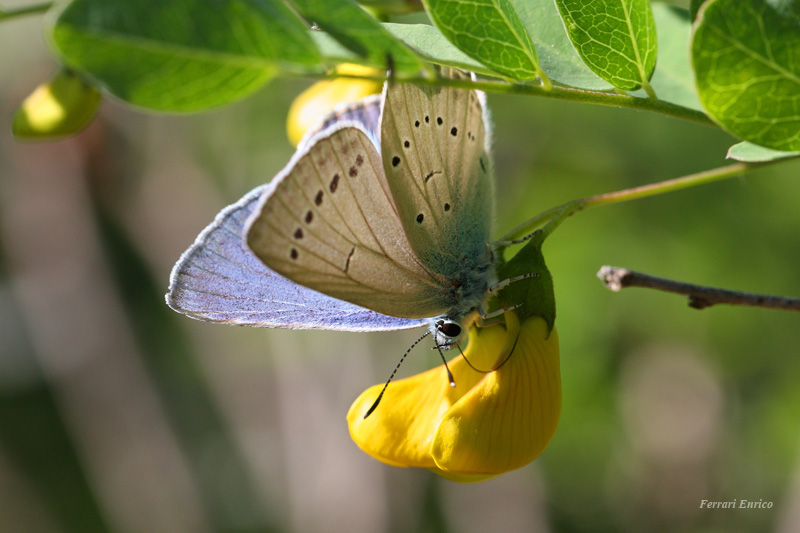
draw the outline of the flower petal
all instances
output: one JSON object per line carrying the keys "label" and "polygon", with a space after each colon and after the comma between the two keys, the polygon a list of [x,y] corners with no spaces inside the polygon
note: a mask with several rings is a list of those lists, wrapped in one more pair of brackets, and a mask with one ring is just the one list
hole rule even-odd
{"label": "flower petal", "polygon": [[497,474],[462,474],[445,471],[435,467],[431,467],[429,470],[442,477],[451,481],[462,483],[475,483],[487,480],[497,476]]}
{"label": "flower petal", "polygon": [[[485,376],[472,369],[459,354],[449,365],[457,386],[450,388],[445,369],[442,365],[423,373],[404,379],[392,382],[386,391],[379,407],[367,419],[362,418],[377,397],[383,385],[376,385],[361,394],[352,405],[347,416],[351,437],[363,451],[377,459],[395,466],[408,466],[436,468],[430,453],[432,441],[442,417],[454,403]],[[503,348],[507,333],[502,325],[484,328],[472,328],[465,355],[476,368],[491,368]]]}
{"label": "flower petal", "polygon": [[[431,446],[431,454],[440,470],[460,474],[499,474],[528,464],[542,452],[554,434],[560,414],[561,396],[558,338],[555,328],[548,334],[546,321],[539,317],[531,317],[523,323],[508,361],[497,370],[486,376],[445,413]],[[513,313],[505,313],[510,339],[516,317]]]}

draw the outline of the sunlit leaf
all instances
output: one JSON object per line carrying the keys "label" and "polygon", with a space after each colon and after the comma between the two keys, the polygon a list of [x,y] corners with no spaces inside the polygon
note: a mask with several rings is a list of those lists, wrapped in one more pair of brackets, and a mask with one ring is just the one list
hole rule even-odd
{"label": "sunlit leaf", "polygon": [[791,158],[800,156],[800,151],[782,151],[774,150],[745,141],[729,147],[727,158],[745,162],[766,162],[780,159]]}
{"label": "sunlit leaf", "polygon": [[740,138],[778,150],[800,150],[800,21],[798,17],[800,5],[796,0],[770,3],[763,0],[711,0],[703,4],[698,14],[692,45],[692,56],[700,100],[710,116],[724,128]]}
{"label": "sunlit leaf", "polygon": [[332,66],[342,62],[351,63],[367,63],[364,59],[360,57],[354,52],[344,47],[341,43],[325,32],[316,30],[309,32],[325,62]]}
{"label": "sunlit leaf", "polygon": [[405,14],[422,10],[423,8],[421,0],[358,0],[359,4],[369,7],[380,13],[389,14]]}
{"label": "sunlit leaf", "polygon": [[424,0],[427,10],[433,22],[446,38],[462,51],[488,67],[499,73],[517,80],[532,80],[541,74],[537,54],[530,37],[521,21],[508,0],[472,0],[467,2],[456,0]]}
{"label": "sunlit leaf", "polygon": [[553,0],[510,0],[530,36],[538,55],[540,65],[550,79],[568,86],[593,90],[608,90],[614,88],[611,84],[597,76],[581,59],[570,42],[559,14]]}
{"label": "sunlit leaf", "polygon": [[689,12],[691,20],[695,20],[699,9],[702,3],[706,0],[690,0]]}
{"label": "sunlit leaf", "polygon": [[333,2],[326,0],[292,0],[298,11],[304,18],[339,42],[344,47],[363,59],[365,64],[385,69],[389,67],[389,56],[391,56],[392,67],[398,71],[419,71],[423,65],[412,51],[382,27],[376,19],[351,0],[337,0]]}
{"label": "sunlit leaf", "polygon": [[206,0],[111,2],[103,0],[73,0],[57,13],[49,33],[52,43],[65,63],[114,95],[132,104],[160,111],[198,111],[237,100],[256,90],[277,73],[283,64],[315,65],[319,60],[318,53],[304,23],[279,0],[232,0],[224,2],[210,2]]}
{"label": "sunlit leaf", "polygon": [[658,41],[659,59],[650,83],[659,99],[693,109],[702,110],[695,85],[688,51],[691,35],[691,22],[687,11],[673,6],[657,3],[652,6],[654,18],[658,29]]}
{"label": "sunlit leaf", "polygon": [[602,78],[620,89],[633,90],[646,86],[656,64],[657,47],[656,28],[649,0],[596,0],[589,2],[582,0],[556,0],[556,4],[563,19],[568,34],[578,53],[586,64]]}
{"label": "sunlit leaf", "polygon": [[454,67],[478,73],[497,76],[497,73],[465,54],[448,41],[436,27],[424,24],[408,24],[384,23],[383,25],[390,33],[404,42],[426,59],[435,63]]}

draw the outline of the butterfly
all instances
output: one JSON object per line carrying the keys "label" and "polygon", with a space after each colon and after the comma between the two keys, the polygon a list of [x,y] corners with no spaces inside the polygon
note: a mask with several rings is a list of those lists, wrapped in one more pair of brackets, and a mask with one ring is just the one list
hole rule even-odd
{"label": "butterfly", "polygon": [[[356,331],[387,331],[429,326],[437,347],[446,348],[458,343],[497,286],[495,251],[490,241],[494,207],[494,187],[485,95],[477,90],[389,82],[380,94],[336,111],[305,137],[287,166],[269,183],[257,188],[221,212],[181,257],[172,271],[166,302],[175,310],[196,319],[249,326]],[[441,77],[470,81],[470,74],[443,67]]]}

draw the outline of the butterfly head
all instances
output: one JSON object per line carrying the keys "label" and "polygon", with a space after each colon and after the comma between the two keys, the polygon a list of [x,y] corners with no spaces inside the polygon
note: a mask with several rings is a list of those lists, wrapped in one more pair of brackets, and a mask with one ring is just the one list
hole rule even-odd
{"label": "butterfly head", "polygon": [[437,347],[445,349],[449,349],[460,340],[464,333],[464,329],[460,322],[446,317],[441,317],[434,320],[431,325],[431,330]]}

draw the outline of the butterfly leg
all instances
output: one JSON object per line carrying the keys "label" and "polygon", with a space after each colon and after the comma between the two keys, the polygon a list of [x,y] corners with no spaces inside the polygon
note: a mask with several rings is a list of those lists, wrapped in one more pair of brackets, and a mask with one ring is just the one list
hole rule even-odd
{"label": "butterfly leg", "polygon": [[541,228],[529,234],[517,239],[511,240],[494,241],[492,244],[498,247],[506,247],[514,245],[523,243],[537,235],[543,232]]}
{"label": "butterfly leg", "polygon": [[488,293],[496,294],[496,293],[510,284],[519,281],[535,277],[540,277],[541,273],[527,273],[525,274],[505,279],[488,288]]}
{"label": "butterfly leg", "polygon": [[492,319],[500,316],[507,311],[510,311],[518,308],[524,304],[520,303],[513,306],[508,307],[499,309],[489,313],[487,313],[480,309],[478,311],[479,316],[477,321],[479,327],[484,327],[498,323],[502,321],[496,321],[486,322]]}

